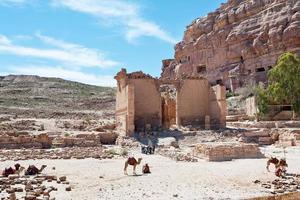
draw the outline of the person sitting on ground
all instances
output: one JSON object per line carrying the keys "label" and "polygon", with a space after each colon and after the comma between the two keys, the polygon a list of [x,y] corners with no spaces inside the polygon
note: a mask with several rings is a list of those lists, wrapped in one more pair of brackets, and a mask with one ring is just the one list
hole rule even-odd
{"label": "person sitting on ground", "polygon": [[142,171],[144,174],[148,173],[152,173],[150,171],[150,168],[148,164],[146,163],[143,167]]}

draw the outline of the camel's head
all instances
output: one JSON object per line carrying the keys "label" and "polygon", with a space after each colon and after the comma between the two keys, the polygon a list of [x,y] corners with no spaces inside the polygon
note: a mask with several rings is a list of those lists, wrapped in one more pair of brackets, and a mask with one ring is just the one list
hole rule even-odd
{"label": "camel's head", "polygon": [[286,161],[286,159],[281,159],[279,163],[281,166],[285,166],[288,167],[288,165]]}
{"label": "camel's head", "polygon": [[142,160],[142,158],[138,158],[138,164],[140,164]]}
{"label": "camel's head", "polygon": [[43,169],[47,167],[47,165],[42,165],[41,168]]}
{"label": "camel's head", "polygon": [[268,160],[272,163],[276,163],[275,164],[279,162],[279,161],[276,157],[272,157]]}
{"label": "camel's head", "polygon": [[19,169],[21,165],[18,163],[14,165],[16,170],[18,170]]}

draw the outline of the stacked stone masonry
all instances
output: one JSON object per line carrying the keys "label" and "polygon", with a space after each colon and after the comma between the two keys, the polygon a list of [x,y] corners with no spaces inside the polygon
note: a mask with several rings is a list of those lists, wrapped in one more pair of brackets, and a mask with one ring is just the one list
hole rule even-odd
{"label": "stacked stone masonry", "polygon": [[259,149],[258,145],[256,144],[231,143],[205,143],[201,144],[198,144],[194,149],[194,154],[195,156],[203,158],[209,161],[229,161],[233,159],[255,158],[262,158],[263,156]]}
{"label": "stacked stone masonry", "polygon": [[117,138],[117,134],[112,132],[104,132],[106,133],[90,134],[79,134],[75,136],[49,136],[48,134],[30,135],[25,135],[13,136],[5,134],[0,135],[0,148],[12,149],[31,148],[38,148],[65,147],[94,147],[101,146],[101,144],[114,144]]}
{"label": "stacked stone masonry", "polygon": [[[183,79],[172,80],[156,79],[141,72],[136,72],[127,74],[126,70],[122,69],[115,77],[118,84],[116,98],[116,127],[118,132],[124,135],[131,135],[136,131],[158,130],[161,128],[168,128],[173,125],[182,126],[190,125],[205,128],[221,128],[225,127],[226,119],[226,106],[225,87],[220,85],[212,87],[207,80],[203,78],[187,77]],[[176,90],[176,96],[174,100],[166,97],[161,92],[160,87],[167,84],[175,86]]]}

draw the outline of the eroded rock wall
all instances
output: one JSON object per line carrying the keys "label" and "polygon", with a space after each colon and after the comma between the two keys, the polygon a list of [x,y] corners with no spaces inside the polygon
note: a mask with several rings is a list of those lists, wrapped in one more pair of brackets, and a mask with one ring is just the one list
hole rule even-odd
{"label": "eroded rock wall", "polygon": [[223,82],[230,89],[234,89],[241,86],[249,79],[256,81],[265,81],[266,77],[266,73],[276,62],[279,55],[288,51],[300,53],[300,0],[230,0],[226,3],[221,5],[220,8],[204,17],[195,20],[187,28],[184,34],[183,40],[175,46],[175,54],[174,59],[163,60],[162,77],[174,79],[186,75],[197,75],[206,77],[213,84]]}

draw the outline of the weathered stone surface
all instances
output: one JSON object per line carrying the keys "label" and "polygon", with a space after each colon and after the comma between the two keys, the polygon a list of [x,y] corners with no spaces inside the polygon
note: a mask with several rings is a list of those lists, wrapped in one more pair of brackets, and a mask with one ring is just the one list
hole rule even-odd
{"label": "weathered stone surface", "polygon": [[[224,128],[226,125],[226,114],[227,110],[226,97],[226,92],[225,87],[221,85],[211,86],[206,79],[198,77],[185,77],[181,79],[174,80],[160,79],[153,78],[139,72],[127,73],[126,69],[122,69],[115,77],[117,81],[116,106],[116,129],[119,134],[125,136],[132,136],[135,131],[141,132],[158,131],[164,126],[169,129],[171,125],[200,127],[205,128],[205,118],[209,117],[209,121],[207,121],[206,127],[214,128]],[[176,100],[166,101],[166,94],[165,85],[171,85],[176,91]]]}
{"label": "weathered stone surface", "polygon": [[210,82],[214,84],[221,81],[229,88],[234,89],[240,86],[249,79],[257,81],[265,81],[266,77],[266,72],[270,66],[274,66],[279,55],[284,52],[288,51],[300,53],[300,2],[296,0],[276,0],[272,1],[266,0],[230,0],[214,12],[210,13],[205,17],[196,19],[188,26],[184,34],[183,40],[175,46],[175,59],[163,60],[162,77],[174,79],[186,75],[197,75],[206,77]]}
{"label": "weathered stone surface", "polygon": [[250,158],[262,158],[263,156],[259,149],[258,145],[254,144],[231,143],[230,143],[202,143],[204,144],[199,144],[194,148],[194,152],[196,156],[202,157],[209,161],[229,161],[233,159]]}

